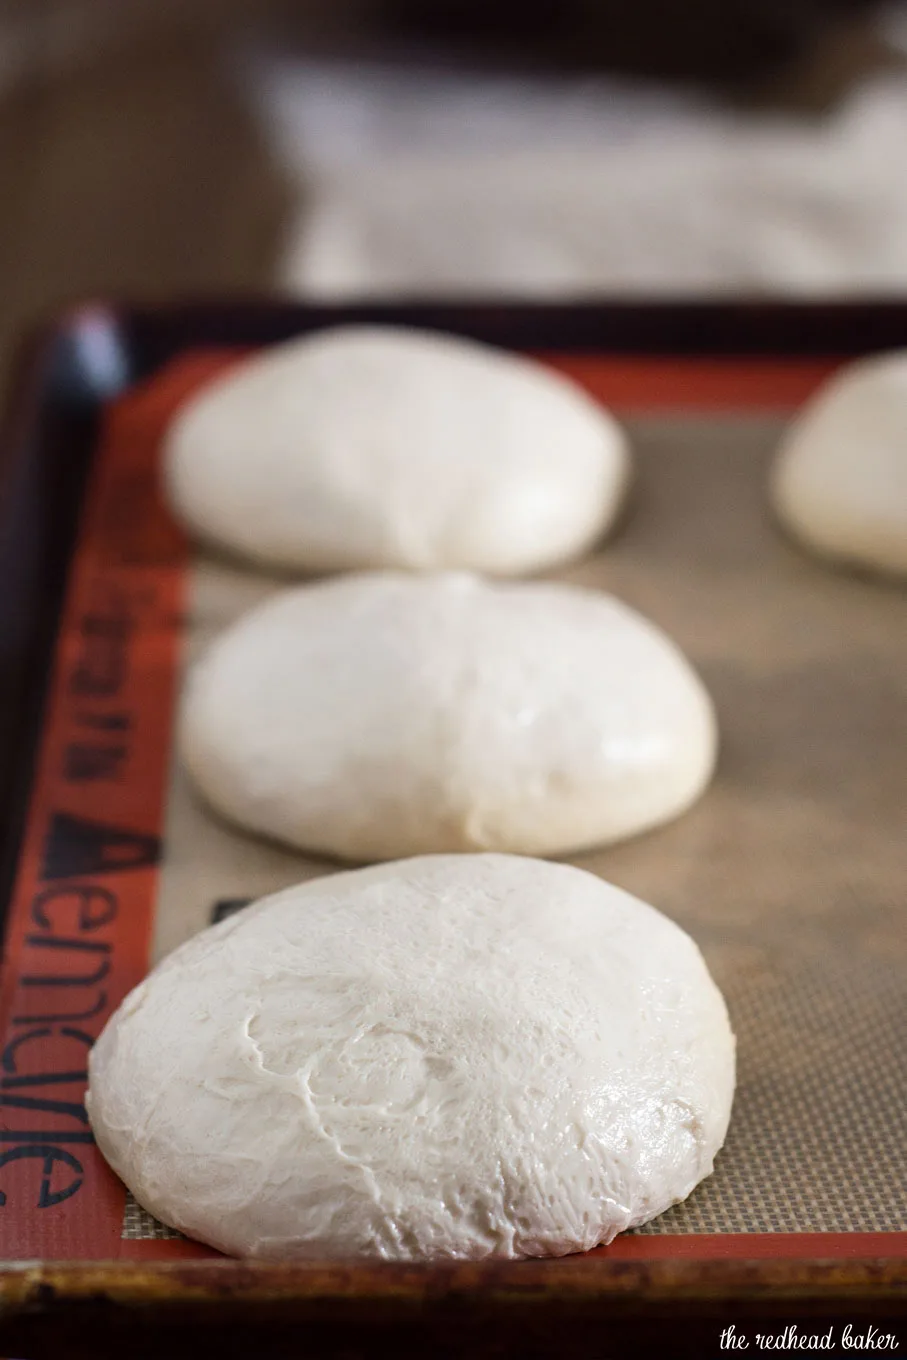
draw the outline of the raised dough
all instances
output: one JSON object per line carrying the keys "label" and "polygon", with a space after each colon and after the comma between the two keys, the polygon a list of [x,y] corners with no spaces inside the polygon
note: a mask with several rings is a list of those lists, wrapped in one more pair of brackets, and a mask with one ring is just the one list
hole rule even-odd
{"label": "raised dough", "polygon": [[888,573],[907,574],[907,353],[906,349],[847,366],[823,387],[794,423],[780,451],[772,475],[772,498],[780,520],[809,548],[830,558]]}
{"label": "raised dough", "polygon": [[493,583],[460,572],[427,576],[373,572],[280,592],[218,638],[189,680],[180,740],[186,766],[211,804],[231,821],[303,849],[355,860],[390,859],[418,853],[485,849],[550,855],[624,838],[680,814],[703,790],[714,766],[716,729],[710,698],[681,653],[656,626],[611,596],[551,583]]}
{"label": "raised dough", "polygon": [[734,1086],[734,1044],[723,1002],[692,939],[656,910],[579,869],[509,856],[428,857],[323,878],[282,892],[185,943],[127,997],[91,1052],[88,1109],[100,1150],[143,1205],[166,1223],[231,1254],[270,1258],[357,1256],[410,1260],[557,1255],[591,1248],[681,1200],[708,1174],[726,1134]]}
{"label": "raised dough", "polygon": [[530,572],[582,553],[604,533],[619,510],[628,478],[629,458],[623,432],[608,414],[571,381],[536,362],[455,337],[404,329],[350,326],[327,329],[266,351],[206,387],[176,418],[166,450],[166,481],[172,506],[196,534],[263,564],[314,572],[388,566],[415,569],[461,567],[504,575]]}

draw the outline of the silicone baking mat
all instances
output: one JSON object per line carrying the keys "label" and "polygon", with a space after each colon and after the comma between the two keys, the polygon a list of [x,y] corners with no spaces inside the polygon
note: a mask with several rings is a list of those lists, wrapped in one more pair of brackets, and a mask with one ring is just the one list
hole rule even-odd
{"label": "silicone baking mat", "polygon": [[[739,1084],[729,1138],[713,1174],[686,1203],[599,1253],[611,1257],[907,1255],[907,1007],[905,1003],[907,844],[907,592],[828,569],[788,546],[770,522],[765,503],[766,469],[786,419],[832,368],[824,362],[624,360],[588,355],[545,356],[614,406],[629,428],[639,469],[631,510],[614,539],[559,578],[612,590],[664,626],[693,659],[715,698],[723,733],[717,778],[699,805],[667,828],[575,861],[659,906],[696,936],[727,999],[738,1038]],[[64,606],[37,770],[8,922],[0,1017],[0,1256],[6,1259],[186,1258],[214,1254],[154,1223],[109,1172],[94,1145],[83,1107],[86,1052],[113,1008],[156,959],[212,920],[264,892],[338,867],[292,854],[225,827],[195,801],[172,750],[173,719],[184,668],[219,629],[282,583],[192,550],[161,505],[157,484],[161,436],[180,401],[237,356],[197,351],[179,358],[107,407]]]}

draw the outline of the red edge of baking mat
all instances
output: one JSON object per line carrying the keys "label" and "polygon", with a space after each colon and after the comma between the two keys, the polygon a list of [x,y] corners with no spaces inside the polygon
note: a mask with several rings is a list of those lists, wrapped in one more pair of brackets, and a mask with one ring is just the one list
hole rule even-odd
{"label": "red edge of baking mat", "polygon": [[[235,351],[186,355],[109,407],[90,485],[59,633],[36,775],[9,916],[0,998],[0,1259],[174,1259],[215,1256],[206,1248],[184,1241],[123,1241],[124,1192],[94,1144],[83,1104],[88,1051],[113,1009],[146,972],[155,902],[189,547],[164,508],[157,486],[160,437],[181,400],[237,358]],[[618,409],[779,409],[801,403],[834,366],[830,362],[628,360],[587,356],[548,356],[548,360]],[[907,1255],[907,1234],[815,1234],[624,1237],[594,1254],[619,1259]]]}

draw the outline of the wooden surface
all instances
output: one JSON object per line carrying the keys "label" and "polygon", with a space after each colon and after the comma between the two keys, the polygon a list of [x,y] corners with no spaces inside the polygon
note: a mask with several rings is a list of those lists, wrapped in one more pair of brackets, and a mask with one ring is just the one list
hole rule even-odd
{"label": "wooden surface", "polygon": [[99,295],[151,300],[203,292],[266,291],[271,278],[288,195],[247,110],[223,73],[227,65],[211,40],[186,44],[158,43],[64,73],[49,73],[0,98],[0,371],[6,372],[11,350],[25,327],[70,300]]}
{"label": "wooden surface", "polygon": [[[186,293],[265,292],[271,286],[282,231],[299,193],[284,183],[252,118],[226,75],[225,45],[249,32],[249,24],[282,23],[283,40],[299,49],[311,46],[326,27],[329,43],[354,42],[366,15],[381,8],[364,0],[190,0],[128,0],[107,0],[0,0],[0,382],[4,380],[11,350],[25,327],[72,299],[101,295],[138,301],[172,299]],[[888,60],[870,31],[854,26],[829,29],[801,65],[780,71],[766,98],[813,109],[831,106],[856,79]]]}
{"label": "wooden surface", "polygon": [[594,1357],[599,1360],[651,1357],[660,1360],[718,1356],[721,1332],[732,1321],[740,1334],[780,1333],[792,1324],[802,1333],[881,1332],[903,1338],[907,1307],[907,1272],[903,1262],[798,1263],[782,1262],[615,1262],[605,1276],[594,1261],[570,1261],[453,1265],[428,1268],[315,1263],[291,1268],[230,1262],[168,1267],[35,1267],[6,1282],[6,1319],[0,1318],[0,1344],[34,1360],[65,1354],[71,1360],[128,1355],[134,1360],[165,1354],[173,1360],[205,1354],[227,1357],[328,1356],[343,1360],[389,1355],[396,1357]]}

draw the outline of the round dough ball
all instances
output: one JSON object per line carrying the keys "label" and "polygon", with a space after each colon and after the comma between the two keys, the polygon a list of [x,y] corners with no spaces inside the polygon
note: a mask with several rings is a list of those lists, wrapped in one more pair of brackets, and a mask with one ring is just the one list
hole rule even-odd
{"label": "round dough ball", "polygon": [[907,574],[907,350],[903,350],[847,366],[819,391],[794,423],[780,451],[773,470],[771,492],[776,512],[785,526],[809,548],[823,556],[886,573]]}
{"label": "round dough ball", "polygon": [[425,857],[311,881],[274,895],[184,944],[131,993],[107,1025],[90,1057],[89,1115],[101,1151],[142,1205],[166,1223],[231,1254],[266,1258],[371,1257],[410,1261],[558,1255],[592,1248],[682,1200],[708,1174],[726,1134],[734,1087],[734,1043],[724,1003],[693,940],[661,913],[584,871],[568,866],[498,855]]}
{"label": "round dough ball", "polygon": [[572,382],[534,361],[451,336],[393,328],[349,326],[320,331],[252,358],[206,388],[177,415],[166,449],[166,481],[172,506],[195,534],[262,564],[317,573],[371,567],[425,569],[460,567],[502,575],[531,572],[580,554],[591,546],[615,519],[628,481],[629,457],[623,433],[612,417]]}
{"label": "round dough ball", "polygon": [[613,597],[549,583],[494,583],[463,573],[424,575],[378,573],[343,577],[278,593],[221,635],[190,677],[182,715],[181,746],[187,769],[214,808],[243,827],[309,851],[366,862],[441,851],[488,850],[556,854],[624,838],[678,815],[703,791],[714,765],[717,728],[708,694],[680,652],[655,626]]}

